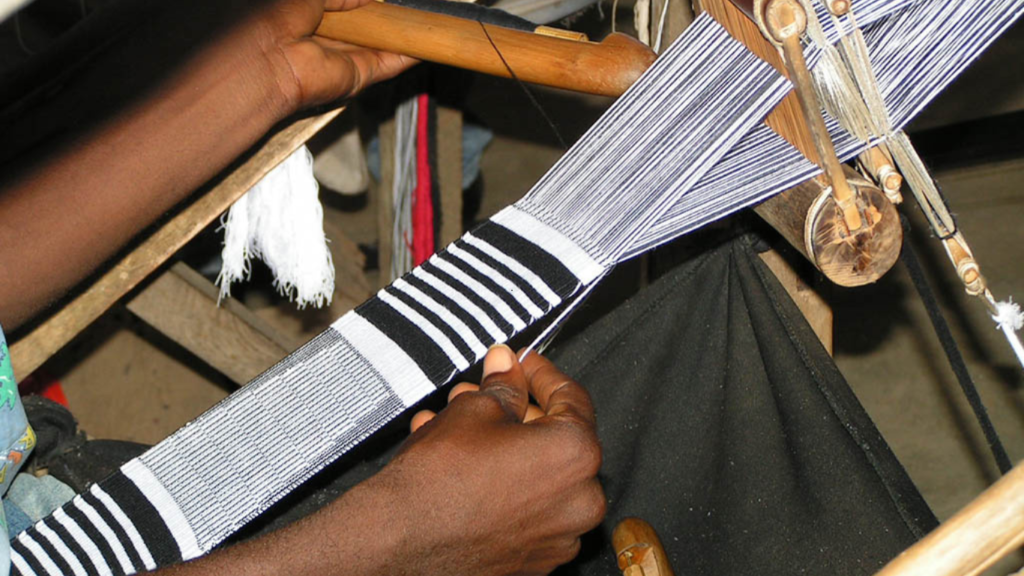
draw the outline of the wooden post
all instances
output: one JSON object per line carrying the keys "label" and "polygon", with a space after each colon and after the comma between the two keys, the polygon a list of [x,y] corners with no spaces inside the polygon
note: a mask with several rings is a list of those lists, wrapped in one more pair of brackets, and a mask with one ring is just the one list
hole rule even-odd
{"label": "wooden post", "polygon": [[459,238],[463,234],[462,221],[463,199],[462,180],[463,176],[462,165],[462,138],[463,118],[462,111],[438,105],[437,112],[437,154],[441,225],[440,237],[438,241],[438,246],[445,246]]}
{"label": "wooden post", "polygon": [[653,0],[651,8],[651,37],[654,38],[660,25],[663,11],[667,9],[668,11],[665,15],[665,24],[662,30],[661,45],[662,52],[676,40],[694,19],[694,12],[690,0]]}
{"label": "wooden post", "polygon": [[379,283],[381,287],[388,285],[391,281],[391,271],[393,246],[392,237],[394,225],[394,204],[392,194],[395,170],[394,156],[397,136],[395,119],[392,117],[381,124],[378,130],[379,138],[380,164],[381,179],[376,188],[377,195],[378,253]]}

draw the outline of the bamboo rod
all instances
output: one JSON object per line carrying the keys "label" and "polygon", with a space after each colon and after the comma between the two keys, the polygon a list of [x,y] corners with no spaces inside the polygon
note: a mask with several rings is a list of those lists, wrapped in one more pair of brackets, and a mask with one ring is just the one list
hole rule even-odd
{"label": "bamboo rod", "polygon": [[404,54],[423,60],[463,68],[501,77],[510,77],[509,68],[524,82],[608,96],[619,96],[653,63],[656,54],[636,39],[615,32],[600,42],[578,41],[484,24],[471,20],[373,1],[358,9],[341,12],[327,12],[315,34],[361,46]]}
{"label": "bamboo rod", "polygon": [[340,108],[314,117],[300,120],[283,129],[272,137],[254,154],[223,180],[159,228],[73,300],[9,347],[14,371],[21,379],[35,370],[162,264],[229,207],[273,168],[291,154],[344,109]]}
{"label": "bamboo rod", "polygon": [[1024,545],[1024,464],[1018,464],[1015,468],[960,511],[920,541],[902,553],[879,572],[875,576],[976,576],[1009,553]]}

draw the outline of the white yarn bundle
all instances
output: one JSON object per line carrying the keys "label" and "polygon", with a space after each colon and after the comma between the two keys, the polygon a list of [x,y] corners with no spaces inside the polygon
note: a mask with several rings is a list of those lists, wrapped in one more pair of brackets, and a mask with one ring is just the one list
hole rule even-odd
{"label": "white yarn bundle", "polygon": [[319,187],[313,175],[313,157],[304,145],[276,167],[234,204],[222,220],[225,233],[221,272],[217,279],[221,299],[230,296],[231,284],[248,278],[251,271],[251,257],[259,258],[267,264],[275,277],[274,286],[280,293],[296,303],[300,309],[308,305],[320,307],[331,302],[334,290],[334,267],[323,229],[323,211],[318,199]]}
{"label": "white yarn bundle", "polygon": [[1024,326],[1024,313],[1022,313],[1020,305],[1013,302],[1011,297],[1008,301],[1001,301],[995,303],[996,314],[991,316],[997,324],[997,328],[1003,332],[1022,366],[1024,366],[1024,347],[1021,342],[1016,333]]}

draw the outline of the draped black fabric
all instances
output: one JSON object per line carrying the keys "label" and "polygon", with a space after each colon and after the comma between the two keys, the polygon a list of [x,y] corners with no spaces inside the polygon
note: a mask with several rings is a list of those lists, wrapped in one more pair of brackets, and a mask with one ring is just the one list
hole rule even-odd
{"label": "draped black fabric", "polygon": [[744,237],[710,251],[681,266],[552,353],[554,361],[588,388],[594,398],[604,455],[601,477],[609,502],[609,515],[599,531],[586,537],[582,556],[559,574],[619,574],[609,542],[614,525],[625,516],[640,516],[657,529],[678,575],[871,574],[937,524],[935,518],[791,300],[756,255]]}

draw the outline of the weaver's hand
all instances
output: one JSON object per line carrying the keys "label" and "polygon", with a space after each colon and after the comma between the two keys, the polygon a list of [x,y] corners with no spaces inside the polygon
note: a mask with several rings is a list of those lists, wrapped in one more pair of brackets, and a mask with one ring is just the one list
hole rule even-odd
{"label": "weaver's hand", "polygon": [[[605,497],[596,477],[601,461],[591,401],[584,389],[539,355],[530,354],[521,365],[511,350],[503,346],[492,349],[484,360],[484,377],[478,391],[458,393],[446,409],[417,429],[397,457],[375,480],[386,481],[401,500],[412,531],[407,537],[408,550],[420,574],[545,574],[576,556],[580,546],[579,535],[597,526],[605,513]],[[531,393],[543,414],[524,424]]]}
{"label": "weaver's hand", "polygon": [[[503,346],[492,349],[484,360],[484,377],[479,389],[459,392],[444,411],[422,423],[387,467],[315,514],[269,536],[224,549],[198,561],[181,564],[159,573],[176,576],[250,576],[258,574],[394,576],[467,576],[543,575],[575,557],[580,547],[580,535],[596,527],[605,515],[605,497],[596,477],[601,460],[592,404],[586,391],[542,357],[531,353],[521,365],[511,350]],[[531,393],[537,401],[541,415],[524,424]]]}
{"label": "weaver's hand", "polygon": [[393,77],[416,62],[410,57],[369,49],[314,35],[325,10],[351,10],[374,0],[282,0],[270,7],[260,20],[260,43],[274,70],[280,89],[292,109],[296,109],[354,95],[371,84]]}

